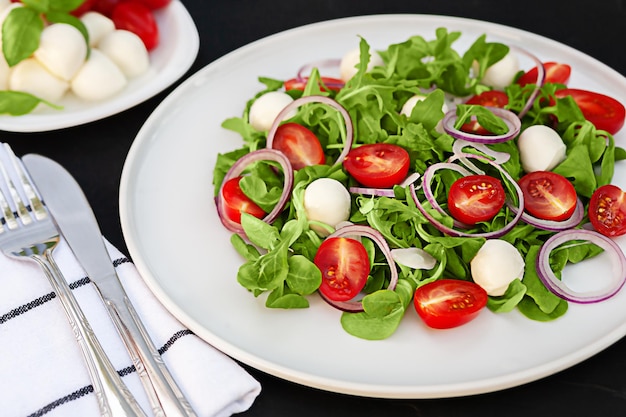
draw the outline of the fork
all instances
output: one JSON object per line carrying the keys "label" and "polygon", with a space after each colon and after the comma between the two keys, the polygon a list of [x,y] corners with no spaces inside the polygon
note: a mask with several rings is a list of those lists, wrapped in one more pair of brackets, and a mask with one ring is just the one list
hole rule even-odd
{"label": "fork", "polygon": [[[36,193],[20,161],[14,154],[8,144],[4,144],[4,153],[0,148],[0,169],[2,176],[0,180],[0,248],[6,256],[33,260],[39,264],[61,302],[76,339],[79,345],[91,379],[101,415],[109,417],[130,416],[146,416],[124,383],[107,356],[57,265],[53,257],[53,252],[60,240],[60,235],[47,210]],[[14,179],[19,183],[19,188],[15,186]],[[25,198],[29,204],[23,203]],[[5,194],[10,195],[10,201]],[[2,161],[2,152],[5,157]]]}

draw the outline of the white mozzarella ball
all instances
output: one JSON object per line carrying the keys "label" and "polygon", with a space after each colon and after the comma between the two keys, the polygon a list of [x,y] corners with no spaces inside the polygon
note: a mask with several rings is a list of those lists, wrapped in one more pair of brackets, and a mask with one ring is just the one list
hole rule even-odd
{"label": "white mozzarella ball", "polygon": [[517,55],[510,51],[510,52],[499,61],[488,67],[481,81],[484,84],[500,90],[503,89],[512,83],[515,76],[520,71]]}
{"label": "white mozzarella ball", "polygon": [[474,282],[480,286],[491,296],[500,296],[505,293],[510,283],[514,280],[523,278],[525,263],[519,251],[511,244],[506,241],[498,239],[491,239],[486,241],[475,256],[470,262],[471,274]]}
{"label": "white mozzarella ball", "polygon": [[85,39],[78,29],[71,25],[62,23],[55,23],[46,27],[41,34],[39,48],[34,52],[34,57],[42,63],[47,69],[58,77],[69,81],[76,73],[86,60],[87,54],[87,45]]}
{"label": "white mozzarella ball", "polygon": [[[259,131],[266,131],[270,129],[274,121],[278,115],[286,106],[290,104],[293,100],[288,94],[278,91],[273,91],[263,95],[254,101],[249,110],[249,122],[253,128]],[[292,113],[291,111],[285,118],[293,117],[296,112],[295,108]]]}
{"label": "white mozzarella ball", "polygon": [[[11,72],[11,69],[6,61],[3,54],[0,53],[0,90],[5,90],[9,88],[9,80]],[[0,41],[0,52],[1,50],[1,43]]]}
{"label": "white mozzarella ball", "polygon": [[[356,66],[360,63],[360,48],[355,49],[350,51],[343,56],[340,65],[340,76],[343,81],[346,82],[352,78],[357,72]],[[384,63],[380,55],[375,51],[370,50],[370,58],[367,67],[367,71],[371,71],[376,66],[382,66]]]}
{"label": "white mozzarella ball", "polygon": [[[341,223],[347,221],[350,215],[351,201],[350,195],[346,188],[339,181],[329,178],[321,178],[314,181],[306,187],[303,198],[303,202],[307,218],[311,221],[318,221],[326,224],[332,227],[336,227]],[[322,236],[328,235],[328,232],[322,228],[315,225],[310,225],[312,229]]]}
{"label": "white mozzarella ball", "polygon": [[89,35],[89,45],[92,47],[96,47],[105,36],[115,30],[115,24],[110,18],[100,13],[92,11],[90,11],[82,15],[80,19],[85,26]]}
{"label": "white mozzarella ball", "polygon": [[79,70],[75,77],[71,81],[71,90],[80,98],[90,101],[96,101],[108,98],[116,94],[124,88],[127,82],[126,78],[120,69],[104,54],[97,49],[93,49],[89,58]]}
{"label": "white mozzarella ball", "polygon": [[523,169],[527,172],[542,171],[550,171],[566,158],[566,146],[557,132],[548,126],[542,125],[533,125],[524,130],[520,135],[518,139],[518,146],[520,153],[520,157]]}
{"label": "white mozzarella ball", "polygon": [[26,92],[43,99],[52,102],[60,100],[68,89],[69,83],[49,72],[40,62],[33,58],[28,58],[15,65],[11,71],[8,84],[9,89],[19,91]]}
{"label": "white mozzarella ball", "polygon": [[150,65],[149,55],[144,43],[137,35],[129,31],[123,30],[116,30],[109,33],[103,37],[99,44],[98,49],[106,55],[120,68],[127,78],[133,78],[143,74],[147,71]]}
{"label": "white mozzarella ball", "polygon": [[[419,101],[422,101],[427,97],[423,95],[414,95],[406,101],[401,110],[401,114],[405,115],[406,117],[410,117],[413,110],[415,106]],[[445,101],[442,106],[442,111],[444,115],[449,111],[449,107]],[[440,133],[444,132],[441,120],[437,125],[435,130]]]}
{"label": "white mozzarella ball", "polygon": [[12,4],[11,0],[0,0],[0,13],[1,13],[8,8]]}

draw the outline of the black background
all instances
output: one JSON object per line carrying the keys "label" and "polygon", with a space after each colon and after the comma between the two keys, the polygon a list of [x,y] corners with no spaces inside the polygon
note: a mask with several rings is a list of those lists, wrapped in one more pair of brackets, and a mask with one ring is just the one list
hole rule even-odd
{"label": "black background", "polygon": [[[181,0],[194,19],[200,35],[200,50],[195,63],[183,79],[225,54],[254,40],[288,29],[314,22],[356,15],[396,13],[434,14],[464,17],[494,22],[530,31],[553,39],[582,51],[626,75],[626,2],[622,0],[571,1],[437,0],[348,1],[342,0],[313,0],[305,1],[285,0],[257,1],[228,0]],[[263,391],[249,411],[241,415],[248,417],[291,416],[436,416],[440,417],[505,415],[510,416],[626,416],[626,340],[621,340],[601,353],[565,371],[529,384],[499,392],[453,399],[395,400],[363,398],[325,392],[291,383],[252,369],[247,368],[262,384]],[[63,164],[79,181],[93,206],[105,236],[121,250],[126,251],[119,223],[118,198],[120,174],[130,145],[145,119],[178,82],[159,95],[123,113],[86,125],[52,132],[27,134],[0,132],[0,140],[10,143],[18,155],[34,152],[48,156]],[[320,351],[320,355],[338,353]]]}

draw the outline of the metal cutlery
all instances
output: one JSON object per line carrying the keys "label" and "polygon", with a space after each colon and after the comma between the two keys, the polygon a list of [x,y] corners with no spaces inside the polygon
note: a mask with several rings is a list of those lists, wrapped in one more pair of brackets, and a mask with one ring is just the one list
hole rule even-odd
{"label": "metal cutlery", "polygon": [[0,248],[7,256],[27,258],[37,262],[44,272],[62,304],[75,335],[87,367],[102,416],[146,416],[123,382],[108,358],[55,262],[53,256],[54,250],[60,239],[60,234],[35,191],[20,162],[7,144],[2,144],[0,155],[4,154],[4,158],[0,158],[0,168],[1,174],[0,183]]}

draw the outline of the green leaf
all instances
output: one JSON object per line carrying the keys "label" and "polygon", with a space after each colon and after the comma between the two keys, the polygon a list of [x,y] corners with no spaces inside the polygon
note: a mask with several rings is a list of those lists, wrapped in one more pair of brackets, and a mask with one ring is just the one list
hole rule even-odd
{"label": "green leaf", "polygon": [[286,278],[286,282],[289,288],[294,292],[301,295],[306,295],[311,294],[319,288],[322,278],[321,272],[313,262],[301,255],[293,255],[288,259],[289,271]]}
{"label": "green leaf", "polygon": [[364,311],[357,313],[343,313],[341,317],[341,323],[343,327],[348,333],[361,338],[369,340],[379,340],[386,339],[394,333],[399,325],[404,314],[405,310],[401,297],[393,291],[387,290],[381,290],[366,296],[362,300]]}
{"label": "green leaf", "polygon": [[43,13],[49,10],[50,10],[50,0],[22,0],[22,2],[27,8],[31,8],[39,13]]}
{"label": "green leaf", "polygon": [[62,109],[62,107],[46,101],[28,93],[17,91],[0,91],[0,114],[8,114],[14,116],[24,115],[30,113],[39,103],[43,103],[55,109]]}
{"label": "green leaf", "polygon": [[31,56],[38,48],[42,31],[44,27],[44,23],[40,15],[34,9],[27,7],[18,7],[11,10],[2,25],[2,45],[3,53],[7,62],[11,68],[23,60]]}
{"label": "green leaf", "polygon": [[76,28],[83,36],[87,45],[89,45],[89,35],[86,27],[82,21],[78,18],[72,15],[65,12],[55,11],[50,11],[45,13],[46,20],[47,20],[51,23],[61,23],[68,24]]}
{"label": "green leaf", "polygon": [[279,231],[274,227],[259,219],[247,213],[242,213],[241,218],[241,224],[247,236],[252,243],[262,248],[269,250],[273,249],[280,241]]}

